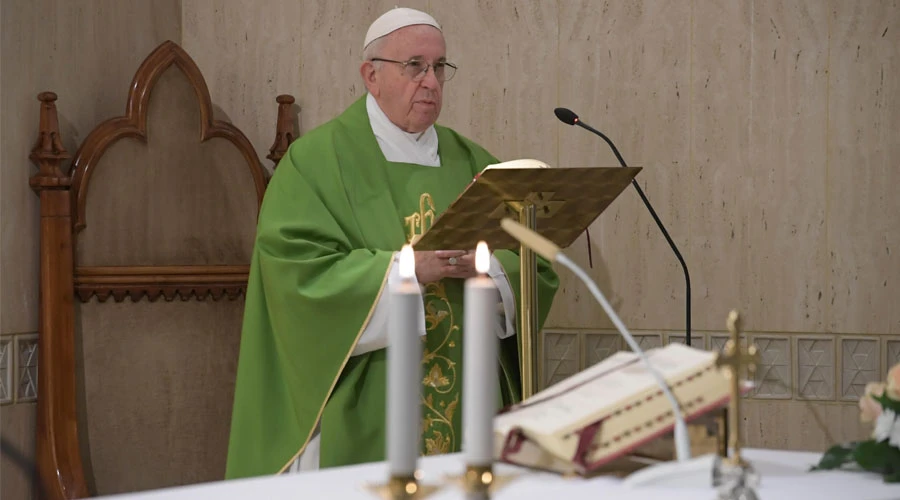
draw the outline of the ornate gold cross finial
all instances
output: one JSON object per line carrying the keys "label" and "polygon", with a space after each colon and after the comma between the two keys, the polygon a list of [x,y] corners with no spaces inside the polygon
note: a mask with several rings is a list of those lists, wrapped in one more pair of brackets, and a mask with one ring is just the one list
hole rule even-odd
{"label": "ornate gold cross finial", "polygon": [[732,465],[741,466],[746,465],[740,454],[741,444],[739,428],[740,374],[742,366],[747,366],[748,373],[752,374],[760,361],[760,357],[755,346],[751,345],[747,348],[742,348],[740,342],[741,317],[736,310],[732,310],[729,314],[727,321],[727,327],[731,336],[717,360],[717,366],[725,370],[726,376],[730,378],[731,386],[731,399],[729,409],[729,446],[732,451],[731,457],[724,459]]}

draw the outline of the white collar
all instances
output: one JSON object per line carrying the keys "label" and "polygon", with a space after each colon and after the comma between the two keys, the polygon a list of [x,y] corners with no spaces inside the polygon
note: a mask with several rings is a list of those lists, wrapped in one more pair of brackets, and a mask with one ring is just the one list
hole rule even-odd
{"label": "white collar", "polygon": [[366,106],[372,130],[387,161],[418,164],[428,166],[440,166],[440,158],[438,152],[438,136],[433,125],[421,133],[414,134],[403,131],[388,118],[371,94],[367,94]]}

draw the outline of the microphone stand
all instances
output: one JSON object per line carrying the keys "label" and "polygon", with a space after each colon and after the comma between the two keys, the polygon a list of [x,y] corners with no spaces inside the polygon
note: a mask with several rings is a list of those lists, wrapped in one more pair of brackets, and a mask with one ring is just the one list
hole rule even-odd
{"label": "microphone stand", "polygon": [[[686,286],[686,345],[691,346],[691,293],[690,278],[687,266],[680,252],[636,180],[632,178],[632,184],[638,193],[664,237],[675,254],[682,267],[685,278]],[[603,133],[584,123],[576,117],[574,123],[599,136],[609,145],[622,167],[627,167],[627,165],[616,147],[610,139]]]}
{"label": "microphone stand", "polygon": [[677,462],[684,464],[689,462],[691,458],[690,440],[685,419],[679,403],[667,382],[658,370],[649,360],[645,353],[616,313],[594,281],[573,261],[567,256],[553,243],[537,233],[510,219],[505,218],[500,222],[503,230],[534,251],[549,261],[561,264],[571,270],[585,285],[610,318],[623,338],[638,358],[645,366],[672,407],[672,413],[675,421],[674,428],[674,435]]}

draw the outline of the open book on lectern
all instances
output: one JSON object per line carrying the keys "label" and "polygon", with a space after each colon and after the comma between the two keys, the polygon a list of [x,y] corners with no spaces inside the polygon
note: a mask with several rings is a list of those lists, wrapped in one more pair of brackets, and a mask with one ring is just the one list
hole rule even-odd
{"label": "open book on lectern", "polygon": [[[624,456],[645,444],[670,432],[675,424],[671,406],[646,366],[637,355],[629,351],[621,351],[583,371],[540,392],[495,417],[495,459],[504,462],[567,474],[587,475]],[[686,420],[690,420],[726,405],[730,399],[729,381],[716,365],[717,353],[699,350],[679,343],[646,351],[650,361],[666,381],[679,403]]]}
{"label": "open book on lectern", "polygon": [[482,170],[448,208],[438,216],[424,235],[412,242],[416,250],[474,249],[479,241],[485,241],[491,250],[503,249],[514,250],[519,248],[519,242],[502,230],[499,223],[504,217],[518,218],[517,206],[534,205],[537,228],[544,236],[563,248],[570,246],[581,234],[624,190],[640,171],[641,167],[598,167],[552,168],[539,160],[522,159],[491,165]]}

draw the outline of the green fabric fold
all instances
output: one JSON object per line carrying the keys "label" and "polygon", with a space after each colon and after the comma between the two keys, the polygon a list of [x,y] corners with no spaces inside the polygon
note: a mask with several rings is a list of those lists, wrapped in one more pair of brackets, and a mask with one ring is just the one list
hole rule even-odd
{"label": "green fabric fold", "polygon": [[[387,293],[386,281],[393,256],[412,236],[422,234],[485,166],[499,162],[477,144],[444,127],[437,127],[441,168],[385,161],[369,124],[364,96],[336,118],[294,141],[273,175],[261,208],[247,291],[226,474],[227,479],[278,473],[291,463],[307,444],[318,422],[321,427],[320,467],[384,460],[386,354],[383,349],[351,357],[381,293]],[[458,451],[461,445],[462,327],[463,280],[447,279],[425,287],[426,332],[423,365],[423,455]],[[520,399],[519,369],[515,337],[503,341],[498,365],[504,405]],[[542,325],[559,282],[549,263],[539,261],[539,317]],[[518,255],[500,250],[496,254],[507,273],[518,300],[519,274]]]}

